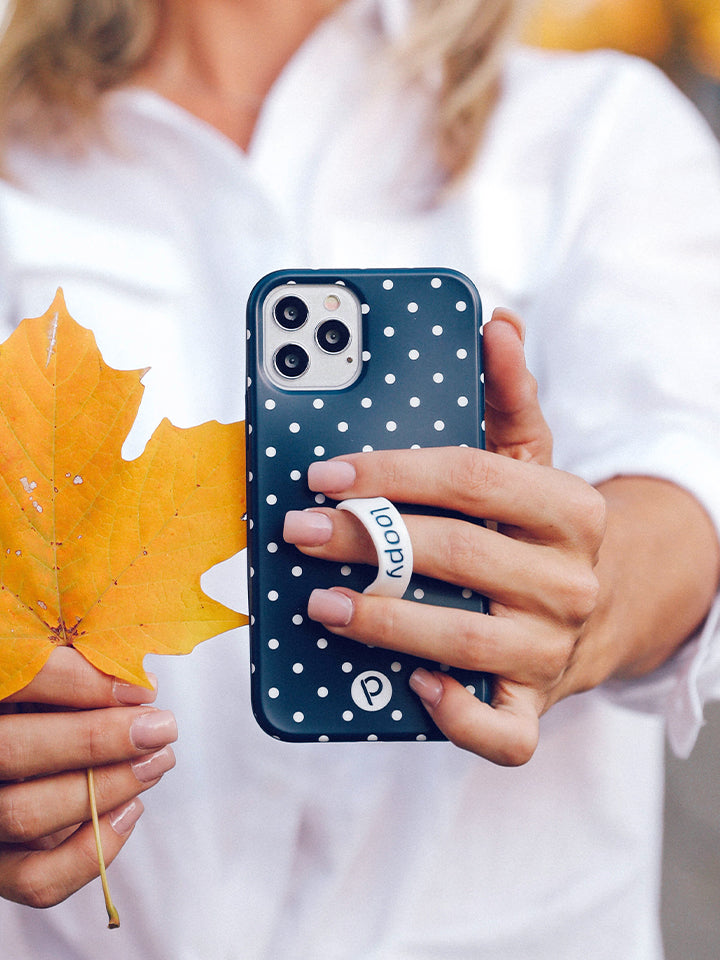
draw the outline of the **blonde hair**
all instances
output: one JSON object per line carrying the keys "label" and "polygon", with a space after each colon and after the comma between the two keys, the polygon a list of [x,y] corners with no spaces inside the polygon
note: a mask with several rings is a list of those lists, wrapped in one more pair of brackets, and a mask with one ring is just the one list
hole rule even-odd
{"label": "blonde hair", "polygon": [[[0,43],[0,152],[12,132],[38,139],[64,138],[95,119],[101,93],[128,81],[152,51],[162,0],[15,0]],[[413,81],[435,75],[442,78],[438,95],[436,131],[439,162],[452,179],[460,175],[472,160],[498,89],[505,42],[515,31],[522,0],[415,0],[411,31],[396,51],[404,73]]]}

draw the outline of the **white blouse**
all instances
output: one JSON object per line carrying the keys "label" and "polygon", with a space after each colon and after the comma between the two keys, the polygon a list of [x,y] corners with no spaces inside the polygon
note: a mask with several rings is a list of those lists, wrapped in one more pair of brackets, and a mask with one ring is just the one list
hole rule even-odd
{"label": "white blouse", "polygon": [[[517,50],[510,58],[503,93],[477,164],[460,188],[432,203],[434,176],[424,126],[426,96],[378,80],[377,55],[388,33],[402,28],[404,4],[388,0],[355,0],[319,28],[286,68],[269,97],[246,155],[204,123],[146,90],[125,90],[107,99],[106,140],[75,160],[17,145],[11,155],[16,185],[0,184],[0,321],[3,339],[22,316],[42,314],[61,285],[73,317],[94,331],[106,363],[125,370],[151,366],[141,410],[124,452],[135,457],[163,415],[179,425],[244,418],[244,307],[253,282],[271,269],[302,266],[450,266],[468,273],[481,292],[487,317],[498,303],[517,308],[527,323],[527,353],[555,439],[556,464],[595,482],[622,473],[662,476],[692,490],[720,527],[720,168],[715,141],[683,98],[649,66],[613,54],[559,55]],[[145,798],[146,812],[109,875],[123,925],[109,934],[97,883],[47,912],[0,902],[2,954],[15,960],[128,960],[453,960],[498,957],[513,960],[657,960],[662,955],[657,918],[664,725],[679,753],[689,752],[702,720],[702,702],[720,694],[719,606],[702,629],[669,664],[643,681],[615,684],[562,701],[542,719],[539,751],[523,769],[503,770],[445,744],[282,744],[257,729],[249,707],[247,638],[244,629],[207,641],[186,658],[147,658],[159,678],[159,705],[174,710],[179,723],[178,764]],[[206,590],[237,608],[246,605],[243,555],[205,575]]]}

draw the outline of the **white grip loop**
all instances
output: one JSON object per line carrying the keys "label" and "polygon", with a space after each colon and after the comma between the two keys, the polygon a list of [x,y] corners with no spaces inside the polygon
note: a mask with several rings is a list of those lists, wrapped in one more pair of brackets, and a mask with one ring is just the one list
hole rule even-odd
{"label": "white grip loop", "polygon": [[358,518],[368,532],[376,549],[378,564],[377,578],[362,592],[379,596],[401,598],[404,594],[411,579],[413,568],[412,544],[405,524],[400,514],[392,503],[384,497],[349,499],[337,504],[337,509],[346,510]]}

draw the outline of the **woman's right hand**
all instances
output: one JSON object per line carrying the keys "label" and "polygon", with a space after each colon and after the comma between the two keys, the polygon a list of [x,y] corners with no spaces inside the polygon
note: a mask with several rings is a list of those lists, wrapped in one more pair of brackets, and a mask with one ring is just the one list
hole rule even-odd
{"label": "woman's right hand", "polygon": [[99,874],[88,794],[86,768],[95,768],[95,789],[105,863],[111,862],[123,846],[144,808],[138,795],[154,785],[176,763],[170,744],[178,736],[173,714],[151,706],[156,691],[118,682],[94,669],[77,651],[60,646],[29,685],[0,704],[0,897],[39,908],[59,903]]}

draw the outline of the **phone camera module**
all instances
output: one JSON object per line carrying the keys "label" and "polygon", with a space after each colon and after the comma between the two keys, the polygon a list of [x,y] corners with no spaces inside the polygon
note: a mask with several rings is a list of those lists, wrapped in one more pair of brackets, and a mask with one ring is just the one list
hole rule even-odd
{"label": "phone camera module", "polygon": [[337,319],[330,319],[323,322],[318,328],[316,334],[316,340],[321,349],[328,353],[338,353],[344,350],[347,346],[350,340],[350,330],[344,323]]}
{"label": "phone camera module", "polygon": [[292,330],[300,329],[306,321],[308,314],[308,308],[304,301],[296,296],[286,296],[279,300],[274,308],[274,317],[276,321],[283,329]]}
{"label": "phone camera module", "polygon": [[303,347],[293,343],[284,345],[275,353],[274,362],[275,367],[282,376],[289,379],[294,379],[300,377],[306,370],[309,364],[309,356]]}

